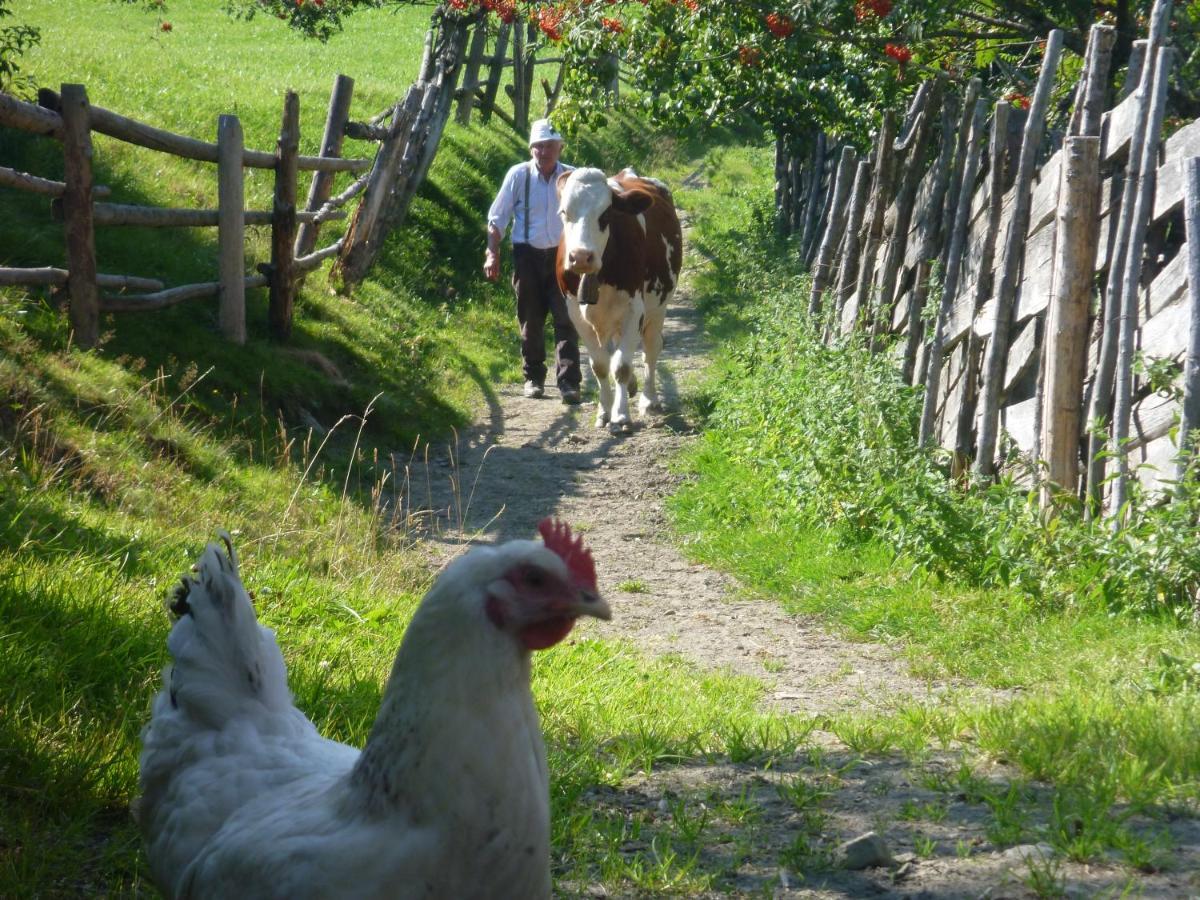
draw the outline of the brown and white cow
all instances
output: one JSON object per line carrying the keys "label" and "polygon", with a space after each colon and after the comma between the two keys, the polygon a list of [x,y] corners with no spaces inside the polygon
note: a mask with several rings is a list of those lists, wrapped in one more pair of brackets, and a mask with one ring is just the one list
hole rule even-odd
{"label": "brown and white cow", "polygon": [[[595,425],[617,431],[630,430],[629,395],[638,388],[632,362],[640,339],[645,364],[639,408],[640,414],[659,408],[655,379],[655,366],[662,347],[662,333],[668,301],[676,286],[682,262],[682,233],[671,195],[663,182],[639,177],[630,168],[609,179],[600,169],[582,168],[560,175],[557,185],[563,231],[557,255],[558,282],[567,300],[568,312],[587,351],[601,392]],[[579,294],[582,277],[598,280],[598,292]]]}

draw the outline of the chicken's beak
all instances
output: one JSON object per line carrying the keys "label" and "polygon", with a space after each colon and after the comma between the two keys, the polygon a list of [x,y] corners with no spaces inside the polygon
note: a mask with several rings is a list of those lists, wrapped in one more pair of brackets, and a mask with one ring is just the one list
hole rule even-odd
{"label": "chicken's beak", "polygon": [[581,589],[578,600],[573,603],[570,609],[570,614],[578,616],[590,616],[607,621],[612,618],[612,612],[610,606],[595,590]]}

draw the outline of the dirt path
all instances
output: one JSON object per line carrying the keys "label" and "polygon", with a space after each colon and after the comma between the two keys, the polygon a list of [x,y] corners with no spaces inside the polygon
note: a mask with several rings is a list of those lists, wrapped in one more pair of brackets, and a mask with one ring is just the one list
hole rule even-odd
{"label": "dirt path", "polygon": [[[556,514],[584,533],[596,559],[601,590],[615,608],[612,623],[586,623],[582,633],[627,640],[647,654],[677,653],[700,667],[726,669],[764,681],[769,706],[808,715],[877,710],[907,699],[945,700],[947,690],[964,697],[971,689],[915,680],[892,649],[878,644],[849,642],[806,618],[789,615],[773,603],[746,598],[729,576],[690,563],[669,540],[662,502],[678,483],[667,462],[696,435],[679,399],[706,362],[706,343],[699,316],[685,295],[670,308],[660,377],[666,414],[637,419],[634,434],[618,438],[593,427],[594,386],[582,407],[563,407],[553,389],[541,400],[524,399],[518,386],[500,386],[481,423],[451,446],[409,466],[410,513],[423,522],[434,564],[452,557],[469,541],[533,537],[538,520]],[[1136,875],[1118,865],[1083,865],[1060,859],[1045,846],[996,844],[989,805],[957,781],[958,756],[932,752],[918,764],[891,757],[865,759],[819,731],[812,752],[767,768],[745,765],[685,765],[630,779],[618,789],[598,789],[593,797],[597,810],[638,822],[644,838],[621,849],[630,855],[653,854],[652,836],[659,827],[678,836],[671,818],[687,814],[709,817],[694,865],[713,876],[720,894],[810,897],[1024,897],[1061,888],[1069,896],[1100,896],[1132,886],[1133,896],[1176,897],[1200,894],[1200,834],[1189,820],[1170,826],[1176,847],[1168,874]],[[893,858],[890,865],[849,872],[829,865],[835,844],[874,830],[883,837]],[[1023,801],[1031,825],[1049,820],[1049,793],[1030,788]],[[983,778],[1002,793],[1016,773],[998,766]],[[802,782],[813,806],[801,809],[786,786]],[[600,886],[561,885],[575,895],[608,896]],[[804,837],[806,852],[797,857],[798,837]],[[742,815],[749,800],[754,815]]]}

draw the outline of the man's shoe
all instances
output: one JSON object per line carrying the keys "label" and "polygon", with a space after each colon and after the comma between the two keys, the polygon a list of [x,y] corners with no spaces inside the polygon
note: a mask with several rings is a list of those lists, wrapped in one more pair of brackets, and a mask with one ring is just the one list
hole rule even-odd
{"label": "man's shoe", "polygon": [[544,394],[544,390],[542,385],[530,380],[525,382],[523,392],[524,397],[529,398],[541,398]]}
{"label": "man's shoe", "polygon": [[562,403],[568,405],[577,405],[581,403],[581,393],[579,389],[575,388],[565,388],[560,391]]}

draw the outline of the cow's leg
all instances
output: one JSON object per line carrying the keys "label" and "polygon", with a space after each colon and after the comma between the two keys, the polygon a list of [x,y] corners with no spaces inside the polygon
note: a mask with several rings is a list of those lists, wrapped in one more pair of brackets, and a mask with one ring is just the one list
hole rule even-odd
{"label": "cow's leg", "polygon": [[647,311],[642,331],[642,340],[644,360],[643,387],[638,404],[639,412],[644,415],[652,411],[659,411],[662,407],[657,394],[656,375],[656,365],[663,346],[663,331],[666,309],[666,301],[658,302],[657,298],[652,298],[650,302],[657,307],[653,310]]}
{"label": "cow's leg", "polygon": [[590,366],[598,384],[600,397],[595,423],[596,427],[604,427],[609,421],[609,412],[611,408],[612,390],[609,377],[610,367],[610,354],[607,347],[602,344],[593,326],[585,317],[577,297],[566,295],[568,313],[579,337],[587,350]]}
{"label": "cow's leg", "polygon": [[630,308],[623,321],[617,347],[612,357],[612,369],[615,382],[615,391],[610,427],[614,430],[627,430],[632,426],[629,411],[629,399],[631,383],[635,383],[634,368],[634,356],[640,336],[640,327],[643,323],[644,304],[640,295],[633,298]]}

